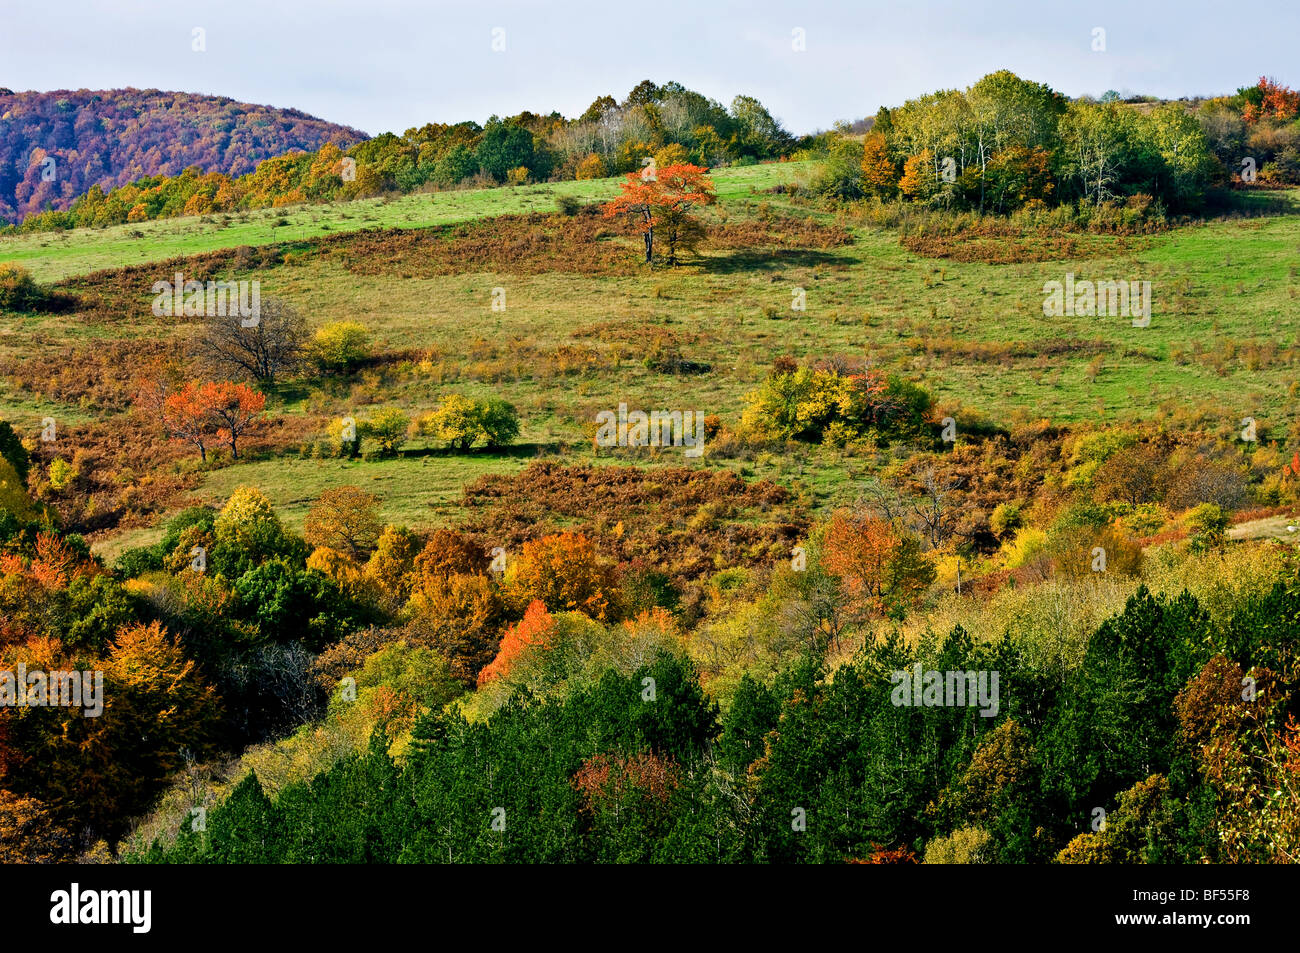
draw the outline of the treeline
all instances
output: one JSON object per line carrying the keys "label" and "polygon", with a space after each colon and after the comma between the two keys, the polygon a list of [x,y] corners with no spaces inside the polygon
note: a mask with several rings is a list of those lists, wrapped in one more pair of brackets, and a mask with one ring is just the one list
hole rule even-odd
{"label": "treeline", "polygon": [[101,91],[15,92],[0,88],[0,221],[18,222],[49,209],[64,211],[92,187],[114,189],[145,176],[164,178],[190,168],[237,177],[253,171],[260,161],[297,149],[315,150],[330,140],[347,147],[367,138],[363,132],[309,116],[297,110],[254,105],[207,95],[127,88]]}
{"label": "treeline", "polygon": [[740,95],[728,107],[671,81],[659,87],[646,79],[620,101],[601,95],[579,118],[568,120],[556,112],[491,118],[485,123],[427,124],[399,135],[387,133],[345,149],[332,141],[313,152],[295,152],[261,162],[254,171],[238,176],[195,166],[177,174],[148,176],[109,191],[93,187],[66,210],[29,215],[20,228],[34,230],[110,225],[176,216],[207,214],[474,184],[483,185],[607,177],[642,168],[644,157],[654,157],[660,167],[688,161],[707,167],[777,158],[789,154],[796,142],[755,98]]}
{"label": "treeline", "polygon": [[[896,637],[877,641],[831,674],[811,659],[781,674],[770,687],[746,677],[724,716],[701,690],[690,662],[662,653],[627,674],[614,670],[568,691],[520,691],[487,721],[468,721],[453,709],[420,717],[405,761],[394,762],[382,730],[365,750],[269,797],[251,772],[204,819],[139,850],[134,860],[171,863],[710,862],[1159,863],[1295,861],[1300,842],[1296,765],[1300,762],[1300,727],[1294,722],[1300,591],[1292,578],[1216,627],[1192,597],[1156,598],[1143,589],[1092,635],[1082,664],[1069,672],[1032,665],[1021,638],[977,645],[960,629],[909,647]],[[897,673],[918,670],[999,674],[992,710],[971,705],[900,703]]]}
{"label": "treeline", "polygon": [[1070,100],[1043,84],[1024,80],[1005,70],[988,75],[966,90],[945,90],[911,100],[894,109],[882,107],[862,139],[844,138],[829,144],[827,166],[812,189],[831,199],[897,199],[950,209],[1002,214],[1064,205],[1101,206],[1127,203],[1153,215],[1201,210],[1208,188],[1216,182],[1300,182],[1300,95],[1265,79],[1233,96],[1192,103],[1130,104],[1111,93],[1099,100]]}

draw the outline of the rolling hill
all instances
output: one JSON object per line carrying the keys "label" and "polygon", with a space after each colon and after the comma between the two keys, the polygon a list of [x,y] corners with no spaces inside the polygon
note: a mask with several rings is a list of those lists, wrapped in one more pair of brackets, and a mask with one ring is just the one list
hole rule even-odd
{"label": "rolling hill", "polygon": [[219,96],[129,88],[116,90],[0,91],[0,219],[13,223],[44,208],[66,209],[72,200],[96,185],[106,189],[150,175],[172,175],[196,165],[203,171],[239,175],[251,171],[262,160],[294,150],[314,150],[330,140],[344,147],[368,138],[364,132],[321,120],[297,110],[243,103]]}

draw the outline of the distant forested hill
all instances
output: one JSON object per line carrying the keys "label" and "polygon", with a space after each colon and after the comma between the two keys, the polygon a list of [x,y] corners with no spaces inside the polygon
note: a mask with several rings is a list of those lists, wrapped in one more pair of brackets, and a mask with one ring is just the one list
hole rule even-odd
{"label": "distant forested hill", "polygon": [[63,210],[96,183],[107,190],[149,175],[174,175],[191,166],[237,176],[253,170],[260,161],[297,149],[313,151],[331,140],[345,148],[368,137],[360,131],[320,120],[297,110],[247,104],[216,96],[138,89],[19,92],[0,88],[0,219],[12,222],[48,206]]}

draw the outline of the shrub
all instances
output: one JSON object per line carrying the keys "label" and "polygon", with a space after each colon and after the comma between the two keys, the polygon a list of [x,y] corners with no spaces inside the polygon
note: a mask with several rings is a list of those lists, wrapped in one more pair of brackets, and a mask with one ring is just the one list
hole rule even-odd
{"label": "shrub", "polygon": [[1000,538],[1006,537],[1010,533],[1020,528],[1022,524],[1021,506],[1019,502],[1002,502],[996,507],[990,517],[989,522],[991,533]]}
{"label": "shrub", "polygon": [[329,449],[334,457],[355,458],[361,453],[362,429],[352,417],[334,419],[327,430]]}
{"label": "shrub", "polygon": [[369,418],[358,426],[358,432],[375,441],[383,455],[392,455],[397,453],[405,442],[410,421],[407,415],[398,408],[383,408],[372,413]]}
{"label": "shrub", "polygon": [[575,180],[586,180],[602,178],[607,174],[604,163],[599,155],[595,153],[591,153],[578,163],[575,173]]}
{"label": "shrub", "polygon": [[0,263],[0,309],[23,312],[36,310],[47,301],[47,295],[36,283],[28,271],[21,266],[11,263]]}
{"label": "shrub", "polygon": [[1226,531],[1230,523],[1230,517],[1221,507],[1213,503],[1204,503],[1191,510],[1186,516],[1184,521],[1192,535],[1191,546],[1196,551],[1221,547],[1226,541]]}
{"label": "shrub", "polygon": [[316,331],[313,342],[313,351],[316,361],[325,370],[346,371],[368,358],[371,352],[368,328],[356,321],[335,321],[327,324]]}
{"label": "shrub", "polygon": [[66,461],[61,458],[56,458],[51,463],[49,469],[49,476],[50,486],[57,491],[67,488],[72,482],[76,475],[75,469]]}
{"label": "shrub", "polygon": [[475,399],[456,393],[445,395],[438,409],[417,419],[414,429],[416,433],[443,441],[450,449],[468,450],[482,438],[490,449],[511,443],[519,434],[519,425],[517,412],[513,405],[499,398]]}

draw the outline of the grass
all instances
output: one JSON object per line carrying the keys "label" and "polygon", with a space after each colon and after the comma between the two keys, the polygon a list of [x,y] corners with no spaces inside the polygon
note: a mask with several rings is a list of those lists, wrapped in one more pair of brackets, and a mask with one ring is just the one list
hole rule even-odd
{"label": "grass", "polygon": [[[370,228],[420,228],[506,214],[555,210],[557,197],[567,195],[588,202],[603,201],[617,194],[622,176],[595,180],[558,182],[513,187],[419,193],[397,197],[174,218],[94,229],[86,228],[62,232],[41,232],[0,237],[0,261],[14,261],[26,267],[38,281],[48,282],[103,269],[150,262],[226,248],[314,238],[327,234]],[[720,197],[727,199],[805,176],[813,163],[795,162],[724,168],[711,173]]]}

